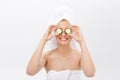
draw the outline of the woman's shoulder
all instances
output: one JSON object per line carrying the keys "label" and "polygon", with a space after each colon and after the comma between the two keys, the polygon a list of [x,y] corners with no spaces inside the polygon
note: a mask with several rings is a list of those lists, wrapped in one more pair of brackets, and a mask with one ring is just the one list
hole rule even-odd
{"label": "woman's shoulder", "polygon": [[50,50],[43,53],[43,55],[47,57],[48,56],[52,55],[55,51],[55,49]]}
{"label": "woman's shoulder", "polygon": [[81,55],[81,51],[80,50],[72,49],[72,52],[74,56],[79,56],[80,58]]}

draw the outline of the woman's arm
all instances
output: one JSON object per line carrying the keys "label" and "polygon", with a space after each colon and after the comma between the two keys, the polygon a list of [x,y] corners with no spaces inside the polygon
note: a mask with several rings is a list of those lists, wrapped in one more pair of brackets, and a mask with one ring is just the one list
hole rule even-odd
{"label": "woman's arm", "polygon": [[81,66],[84,72],[87,77],[93,77],[95,74],[95,68],[92,60],[86,45],[84,39],[79,42],[79,43],[81,47],[81,51],[82,55],[81,60]]}
{"label": "woman's arm", "polygon": [[43,54],[43,49],[45,45],[46,42],[54,36],[52,33],[52,30],[53,32],[56,27],[53,25],[51,25],[47,30],[43,37],[40,41],[38,46],[32,56],[28,64],[26,72],[28,75],[33,75],[37,73],[37,72],[43,68],[46,63],[46,54],[43,55],[42,52]]}
{"label": "woman's arm", "polygon": [[80,44],[81,52],[82,53],[81,56],[82,54],[81,58],[81,62],[80,63],[82,68],[84,72],[87,77],[93,77],[95,74],[95,68],[92,60],[87,47],[85,41],[81,32],[78,26],[73,26],[71,27],[75,34],[73,35],[72,35],[75,40]]}
{"label": "woman's arm", "polygon": [[33,75],[37,73],[45,64],[46,62],[45,55],[42,55],[42,52],[45,44],[45,40],[43,39],[41,39],[39,44],[37,48],[33,54],[29,62],[27,67],[27,71],[26,71],[28,75]]}

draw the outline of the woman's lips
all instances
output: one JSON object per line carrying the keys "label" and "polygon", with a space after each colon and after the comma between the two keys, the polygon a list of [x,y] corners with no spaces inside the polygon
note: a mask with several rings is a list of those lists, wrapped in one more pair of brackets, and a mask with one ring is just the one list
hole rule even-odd
{"label": "woman's lips", "polygon": [[69,39],[67,38],[58,38],[62,41],[67,41]]}

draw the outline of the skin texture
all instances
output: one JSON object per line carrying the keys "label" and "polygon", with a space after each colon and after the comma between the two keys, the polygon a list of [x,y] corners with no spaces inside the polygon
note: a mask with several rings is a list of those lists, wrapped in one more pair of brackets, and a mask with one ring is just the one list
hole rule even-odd
{"label": "skin texture", "polygon": [[[66,20],[64,19],[60,21],[56,26],[54,25],[49,26],[49,27],[38,45],[38,46],[32,56],[28,64],[27,69],[26,71],[28,75],[34,75],[44,67],[48,73],[50,70],[60,71],[65,70],[83,70],[85,75],[88,77],[93,77],[95,74],[95,68],[93,62],[91,58],[88,50],[84,39],[82,34],[78,26],[74,25],[72,25]],[[43,53],[43,49],[47,41],[51,39],[51,38],[55,37],[57,42],[57,48]],[[59,35],[57,34],[52,35],[52,31],[54,31],[58,28],[62,28],[64,30],[66,28],[70,28],[75,33],[73,34],[66,34],[63,30],[63,33]],[[71,48],[70,46],[70,42],[73,37],[79,44],[81,49],[81,51],[76,50]]]}

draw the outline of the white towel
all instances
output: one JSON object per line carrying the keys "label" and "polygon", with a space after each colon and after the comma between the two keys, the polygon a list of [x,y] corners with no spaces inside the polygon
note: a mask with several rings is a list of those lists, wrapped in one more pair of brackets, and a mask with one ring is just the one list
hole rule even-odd
{"label": "white towel", "polygon": [[60,21],[63,19],[69,20],[68,21],[72,24],[74,24],[74,13],[72,9],[73,8],[71,8],[67,6],[60,6],[62,7],[58,7],[55,12],[53,18],[53,24],[55,24],[55,25]]}
{"label": "white towel", "polygon": [[77,70],[70,70],[56,71],[52,70],[48,72],[47,80],[81,80],[81,71]]}

